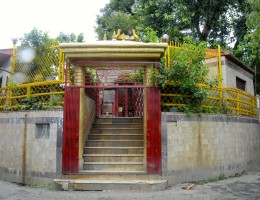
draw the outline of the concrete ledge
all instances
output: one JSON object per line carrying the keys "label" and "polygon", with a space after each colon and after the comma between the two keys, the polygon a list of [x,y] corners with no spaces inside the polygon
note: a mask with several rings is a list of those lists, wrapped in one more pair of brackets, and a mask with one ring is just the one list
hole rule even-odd
{"label": "concrete ledge", "polygon": [[168,180],[169,185],[190,181],[195,181],[204,180],[222,175],[231,176],[250,170],[255,170],[259,169],[260,157],[260,132],[259,119],[241,116],[196,114],[189,116],[182,113],[168,113],[164,112],[162,115],[162,172],[163,178]]}
{"label": "concrete ledge", "polygon": [[164,190],[167,186],[167,180],[84,180],[62,179],[55,179],[54,181],[57,188],[61,190],[70,190],[91,191],[113,190],[142,191],[149,191]]}

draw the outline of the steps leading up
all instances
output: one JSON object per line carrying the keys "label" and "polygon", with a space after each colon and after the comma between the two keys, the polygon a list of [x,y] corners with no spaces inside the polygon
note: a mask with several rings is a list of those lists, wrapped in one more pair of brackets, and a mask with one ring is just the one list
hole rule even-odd
{"label": "steps leading up", "polygon": [[162,179],[161,175],[155,174],[146,174],[145,164],[144,149],[143,118],[96,118],[85,144],[83,151],[83,169],[76,175],[63,175],[62,179],[54,179],[57,189],[64,190],[130,190],[145,191],[162,190],[167,187],[167,181]]}
{"label": "steps leading up", "polygon": [[88,171],[88,170],[95,171],[129,171],[144,171],[144,143],[143,122],[143,118],[96,118],[93,124],[85,144],[83,151],[84,155],[83,156],[84,161],[83,164],[83,170]]}

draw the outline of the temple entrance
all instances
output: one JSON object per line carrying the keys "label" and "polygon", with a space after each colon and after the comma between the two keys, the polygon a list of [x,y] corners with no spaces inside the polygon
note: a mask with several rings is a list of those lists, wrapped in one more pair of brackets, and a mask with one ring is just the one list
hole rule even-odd
{"label": "temple entrance", "polygon": [[160,91],[154,84],[152,75],[158,70],[160,63],[160,59],[164,51],[167,44],[148,44],[129,42],[118,42],[103,42],[92,44],[65,44],[60,46],[70,62],[66,62],[65,85],[64,116],[63,151],[62,170],[64,174],[83,174],[88,173],[101,174],[106,173],[157,174],[161,174],[161,124]]}

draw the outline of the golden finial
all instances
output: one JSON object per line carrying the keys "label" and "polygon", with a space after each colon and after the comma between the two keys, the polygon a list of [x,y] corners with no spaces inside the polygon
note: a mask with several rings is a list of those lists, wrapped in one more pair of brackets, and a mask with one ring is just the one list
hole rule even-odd
{"label": "golden finial", "polygon": [[107,40],[107,37],[105,32],[103,39],[103,40]]}
{"label": "golden finial", "polygon": [[113,41],[117,39],[117,36],[115,30],[113,33],[112,39]]}

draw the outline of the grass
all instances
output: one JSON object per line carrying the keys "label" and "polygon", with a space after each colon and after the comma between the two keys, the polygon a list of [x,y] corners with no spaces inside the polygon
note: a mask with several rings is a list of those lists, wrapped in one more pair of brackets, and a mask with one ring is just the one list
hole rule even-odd
{"label": "grass", "polygon": [[45,189],[43,188],[50,190],[56,190],[56,189],[55,185],[51,184],[20,184],[21,186],[29,188],[41,189]]}
{"label": "grass", "polygon": [[195,181],[196,184],[201,185],[208,183],[214,182],[222,180],[229,178],[227,177],[223,174],[221,174],[215,177],[210,178],[206,180]]}

